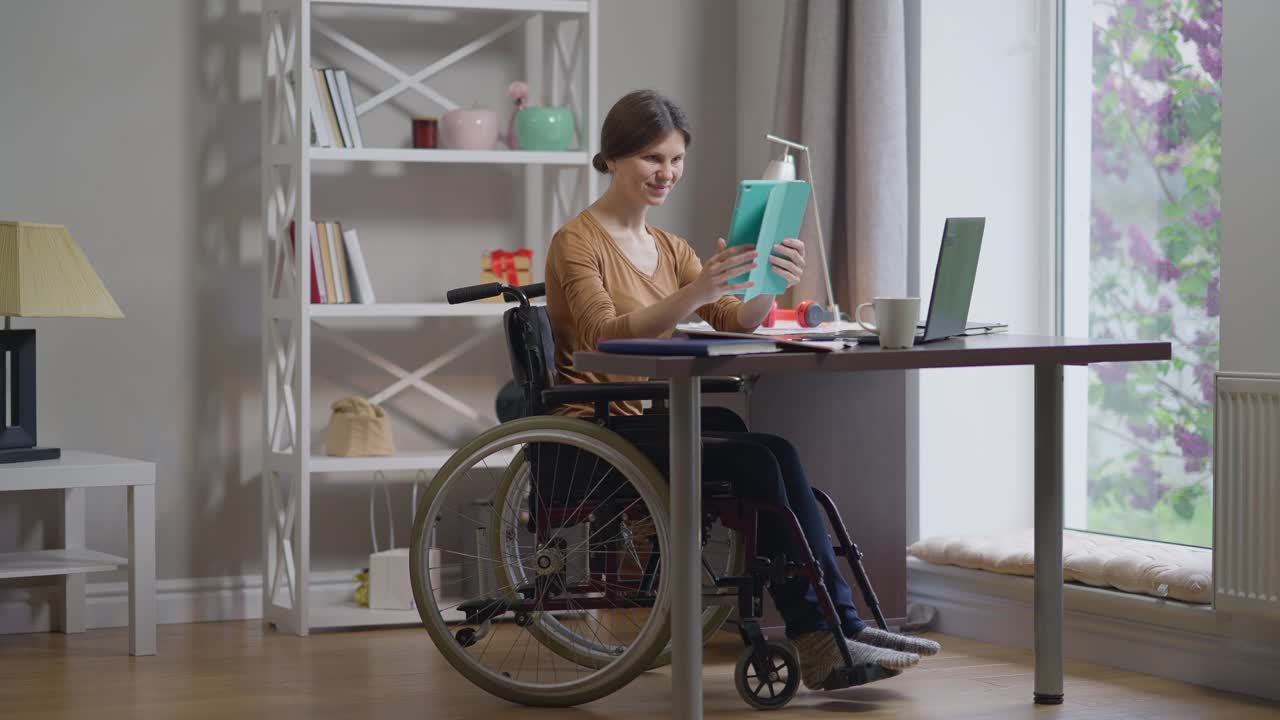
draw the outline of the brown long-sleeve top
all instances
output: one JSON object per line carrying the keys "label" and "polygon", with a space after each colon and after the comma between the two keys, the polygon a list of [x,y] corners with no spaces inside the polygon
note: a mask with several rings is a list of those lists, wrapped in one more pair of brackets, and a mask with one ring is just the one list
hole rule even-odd
{"label": "brown long-sleeve top", "polygon": [[[566,223],[552,238],[545,271],[547,306],[556,342],[556,380],[558,384],[637,381],[644,378],[577,371],[572,364],[573,352],[595,350],[598,339],[636,337],[630,325],[630,314],[661,300],[694,281],[702,271],[701,262],[686,240],[650,225],[645,226],[656,241],[659,261],[653,275],[646,275],[633,264],[609,234],[586,210]],[[741,300],[729,295],[696,309],[697,314],[719,331],[750,332],[737,323]],[[612,413],[638,416],[643,412],[640,400],[614,403]],[[594,410],[588,405],[569,405],[556,410],[557,415],[590,416]],[[669,328],[661,336],[670,337],[675,328]]]}

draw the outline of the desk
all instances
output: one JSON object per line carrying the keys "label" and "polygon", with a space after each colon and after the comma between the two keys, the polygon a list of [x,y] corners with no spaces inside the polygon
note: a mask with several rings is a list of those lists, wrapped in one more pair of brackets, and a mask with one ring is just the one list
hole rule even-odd
{"label": "desk", "polygon": [[[114,570],[121,565],[128,565],[129,646],[131,655],[154,655],[156,610],[155,577],[155,467],[154,463],[82,452],[64,450],[59,459],[0,465],[0,491],[21,490],[61,490],[63,497],[63,548],[0,554],[0,578],[40,576],[61,576],[63,599],[60,611],[59,629],[66,633],[84,632],[84,573]],[[85,489],[89,487],[127,487],[129,557],[125,559],[85,548]]]}
{"label": "desk", "polygon": [[1168,342],[1136,342],[999,334],[951,339],[903,350],[886,350],[874,345],[831,353],[800,352],[708,358],[650,356],[583,352],[574,354],[574,368],[592,372],[670,379],[671,492],[672,540],[669,547],[681,550],[668,558],[673,579],[672,616],[672,662],[673,716],[682,720],[702,718],[702,683],[700,543],[701,487],[697,480],[700,467],[700,377],[708,376],[847,372],[961,367],[1034,365],[1035,369],[1035,589],[1035,703],[1060,704],[1063,696],[1063,593],[1062,538],[1064,512],[1062,418],[1064,366],[1094,363],[1166,360],[1172,356]]}

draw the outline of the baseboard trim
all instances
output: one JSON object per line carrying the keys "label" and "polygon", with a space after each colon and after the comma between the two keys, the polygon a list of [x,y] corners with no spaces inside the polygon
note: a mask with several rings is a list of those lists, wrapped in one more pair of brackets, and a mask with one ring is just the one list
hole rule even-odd
{"label": "baseboard trim", "polygon": [[[1249,636],[1233,631],[1231,618],[1210,608],[1069,585],[1065,587],[1064,650],[1067,657],[1106,666],[1154,675],[1218,689],[1280,701],[1280,647],[1269,632]],[[908,601],[937,608],[936,631],[1012,647],[1032,648],[1033,631],[1032,578],[999,575],[983,571],[929,565],[912,559],[908,564]]]}
{"label": "baseboard trim", "polygon": [[[161,580],[157,582],[157,624],[170,624],[260,619],[262,615],[262,579],[260,574],[209,578]],[[47,632],[55,627],[62,592],[55,584],[0,590],[0,634]],[[85,617],[87,629],[128,626],[128,586],[126,582],[86,583]],[[313,592],[321,592],[328,596],[349,594],[357,584],[350,571],[311,573]]]}

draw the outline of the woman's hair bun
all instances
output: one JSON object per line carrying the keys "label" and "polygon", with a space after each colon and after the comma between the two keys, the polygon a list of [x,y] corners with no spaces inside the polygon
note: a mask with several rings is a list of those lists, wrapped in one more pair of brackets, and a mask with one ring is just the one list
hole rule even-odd
{"label": "woman's hair bun", "polygon": [[592,165],[599,173],[608,174],[609,170],[605,160],[601,153],[596,153],[592,160]]}

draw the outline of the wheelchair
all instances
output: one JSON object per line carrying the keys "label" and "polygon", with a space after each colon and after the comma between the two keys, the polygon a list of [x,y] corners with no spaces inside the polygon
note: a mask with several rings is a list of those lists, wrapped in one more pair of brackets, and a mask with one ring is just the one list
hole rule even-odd
{"label": "wheelchair", "polygon": [[[500,297],[519,303],[504,313],[503,322],[514,380],[522,395],[524,415],[483,432],[453,454],[434,477],[416,509],[410,552],[411,581],[417,609],[433,642],[458,673],[491,694],[519,704],[565,707],[597,700],[670,659],[669,574],[663,572],[663,539],[670,536],[668,482],[647,455],[617,431],[629,418],[609,415],[611,401],[650,400],[660,407],[669,394],[666,382],[554,385],[554,339],[546,309],[528,301],[545,293],[543,285],[511,286],[493,283],[448,291],[450,304]],[[896,674],[873,664],[854,664],[844,644],[836,611],[811,552],[799,561],[756,556],[756,531],[761,512],[775,514],[804,548],[809,549],[795,516],[786,507],[735,497],[729,484],[703,483],[703,641],[719,630],[736,608],[743,646],[735,668],[735,686],[745,702],[758,709],[782,708],[796,693],[800,683],[799,660],[788,642],[766,639],[759,624],[766,586],[800,575],[809,579],[846,660],[829,689],[859,685]],[[830,497],[814,489],[835,534],[834,552],[848,560],[866,605],[882,630],[886,624],[860,558]],[[591,420],[550,415],[548,411],[566,403],[587,403],[596,411]],[[703,393],[734,393],[744,389],[739,378],[704,379]],[[726,422],[725,430],[742,421],[728,411],[704,421],[704,428]],[[667,442],[665,419],[650,421],[657,441]]]}

